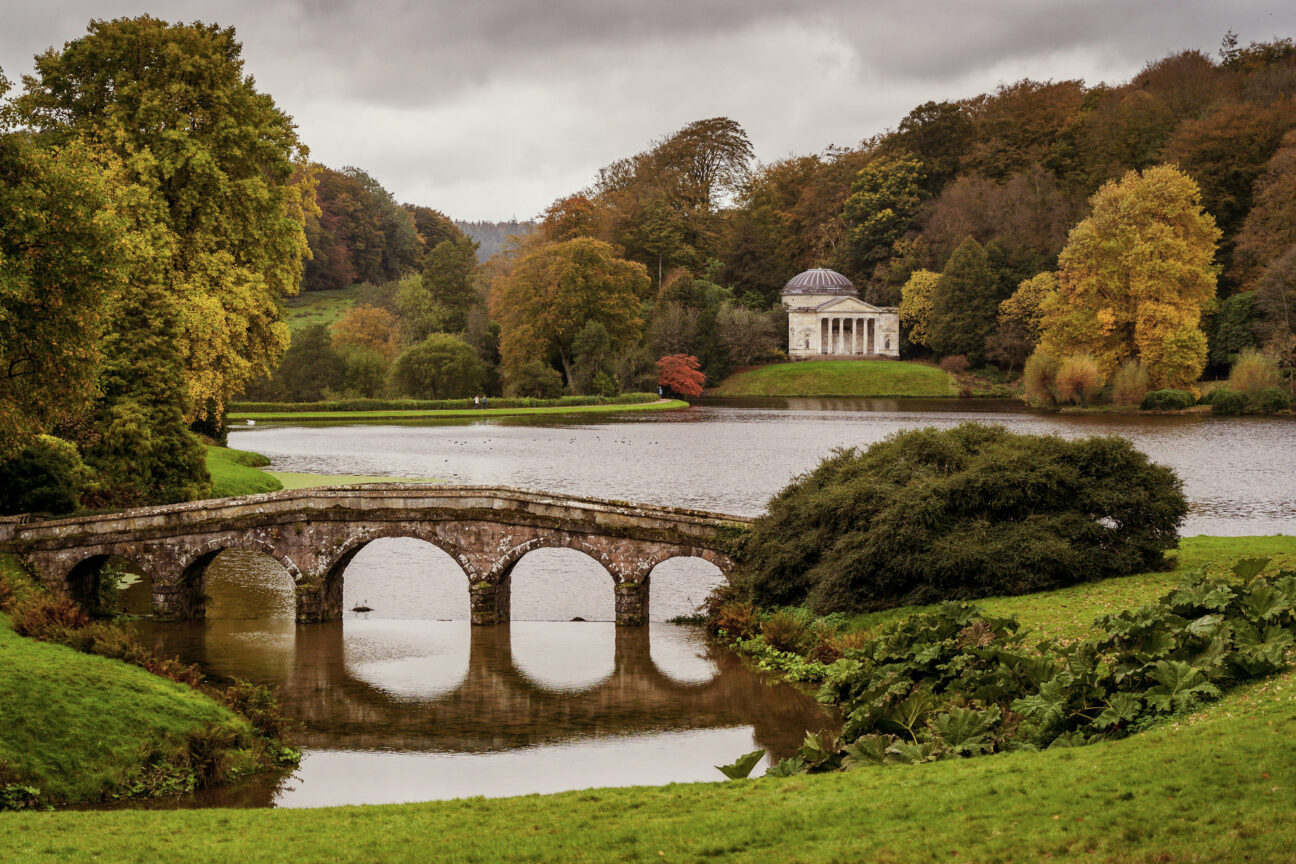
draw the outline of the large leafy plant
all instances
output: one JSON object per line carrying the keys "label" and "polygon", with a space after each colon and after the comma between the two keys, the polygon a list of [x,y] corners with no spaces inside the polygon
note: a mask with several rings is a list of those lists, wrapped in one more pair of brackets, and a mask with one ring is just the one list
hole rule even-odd
{"label": "large leafy plant", "polygon": [[836,770],[863,763],[911,763],[980,755],[1009,750],[1080,745],[1119,736],[1218,698],[1228,688],[1272,674],[1286,667],[1296,635],[1296,571],[1282,571],[1271,577],[1261,575],[1268,559],[1248,559],[1233,566],[1233,580],[1192,575],[1153,604],[1096,620],[1097,639],[1067,644],[1045,641],[1029,646],[1015,619],[990,617],[968,604],[951,602],[887,625],[874,639],[830,666],[818,698],[841,709],[844,722],[839,741],[810,735],[795,755],[771,768],[772,775]]}

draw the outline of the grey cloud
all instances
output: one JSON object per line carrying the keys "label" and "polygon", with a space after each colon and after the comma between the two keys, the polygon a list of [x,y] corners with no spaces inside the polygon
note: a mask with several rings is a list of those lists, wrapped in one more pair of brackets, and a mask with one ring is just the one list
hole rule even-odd
{"label": "grey cloud", "polygon": [[33,54],[81,35],[89,18],[149,13],[173,20],[207,20],[237,27],[249,73],[299,122],[303,137],[321,162],[363,165],[404,200],[428,204],[464,218],[526,217],[591,180],[599,167],[696,118],[725,114],[745,125],[762,160],[820,150],[828,144],[850,145],[897,123],[911,107],[924,101],[966,97],[1019,77],[1123,81],[1148,62],[1185,47],[1213,51],[1229,27],[1246,43],[1296,31],[1296,8],[1289,4],[1192,0],[981,0],[977,2],[800,0],[540,0],[413,2],[409,0],[229,0],[219,3],[184,0],[68,0],[58,3],[0,0],[0,64],[12,80],[29,71]]}

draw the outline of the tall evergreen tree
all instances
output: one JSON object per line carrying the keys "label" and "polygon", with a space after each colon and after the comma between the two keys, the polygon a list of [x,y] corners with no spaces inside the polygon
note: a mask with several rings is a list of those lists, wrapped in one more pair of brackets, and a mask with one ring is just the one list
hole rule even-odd
{"label": "tall evergreen tree", "polygon": [[983,362],[986,340],[995,330],[999,296],[999,282],[989,263],[986,250],[969,235],[953,253],[936,284],[932,299],[930,346],[941,356],[966,355],[973,366]]}

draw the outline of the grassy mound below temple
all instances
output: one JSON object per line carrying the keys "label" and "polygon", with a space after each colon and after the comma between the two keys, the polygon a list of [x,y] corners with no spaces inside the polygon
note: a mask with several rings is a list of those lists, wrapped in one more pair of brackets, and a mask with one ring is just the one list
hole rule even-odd
{"label": "grassy mound below temple", "polygon": [[955,396],[957,391],[949,375],[938,367],[913,362],[884,360],[827,360],[782,363],[769,365],[735,373],[707,392],[707,396],[732,397],[941,397]]}
{"label": "grassy mound below temple", "polygon": [[107,796],[146,794],[183,789],[186,780],[182,766],[192,763],[194,749],[220,737],[220,731],[244,738],[251,732],[246,722],[201,692],[117,660],[77,652],[71,648],[17,636],[7,616],[0,613],[0,793],[18,794],[16,787],[35,787],[44,803],[97,801]]}

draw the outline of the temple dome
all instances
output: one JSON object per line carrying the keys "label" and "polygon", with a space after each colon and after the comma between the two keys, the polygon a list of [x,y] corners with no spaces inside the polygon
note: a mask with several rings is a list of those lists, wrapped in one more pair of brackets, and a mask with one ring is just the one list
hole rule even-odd
{"label": "temple dome", "polygon": [[797,275],[788,281],[782,290],[782,295],[824,295],[857,296],[857,291],[849,279],[834,270],[823,268],[813,268]]}

